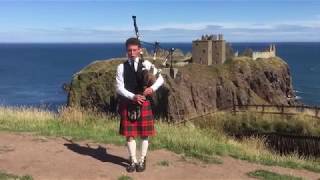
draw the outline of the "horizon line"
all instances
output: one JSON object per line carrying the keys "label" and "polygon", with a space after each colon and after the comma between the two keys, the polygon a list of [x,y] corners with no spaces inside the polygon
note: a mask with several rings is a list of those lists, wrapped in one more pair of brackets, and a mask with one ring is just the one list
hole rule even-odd
{"label": "horizon line", "polygon": [[[32,42],[28,41],[30,42],[0,42],[0,44],[124,44],[125,42],[116,41],[114,42]],[[225,41],[228,43],[320,43],[320,41]],[[181,41],[170,41],[164,42],[166,41],[161,42],[157,41],[158,42],[161,44],[162,43],[182,43],[186,44],[190,43],[191,44],[193,42]],[[152,43],[153,41],[152,42],[144,41],[145,42]]]}

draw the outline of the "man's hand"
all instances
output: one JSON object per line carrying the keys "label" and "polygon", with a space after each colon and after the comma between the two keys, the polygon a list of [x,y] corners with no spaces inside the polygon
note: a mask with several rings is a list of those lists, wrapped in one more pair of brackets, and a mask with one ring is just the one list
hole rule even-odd
{"label": "man's hand", "polygon": [[134,96],[133,100],[139,104],[140,105],[142,105],[145,100],[146,100],[145,96],[143,96],[138,94]]}
{"label": "man's hand", "polygon": [[149,87],[148,89],[147,87],[143,93],[144,96],[147,96],[152,95],[153,91],[153,89]]}

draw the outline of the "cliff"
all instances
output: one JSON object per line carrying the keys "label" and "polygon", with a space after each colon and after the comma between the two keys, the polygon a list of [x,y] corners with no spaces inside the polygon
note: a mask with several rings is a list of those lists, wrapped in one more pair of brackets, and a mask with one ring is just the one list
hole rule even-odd
{"label": "cliff", "polygon": [[[238,57],[228,61],[224,64],[213,66],[209,66],[197,64],[189,64],[185,66],[177,67],[179,70],[175,80],[164,74],[165,82],[164,86],[159,89],[154,96],[154,110],[157,116],[168,118],[172,120],[204,113],[213,110],[231,108],[233,103],[241,105],[250,104],[263,104],[292,105],[297,103],[295,99],[289,67],[282,59],[277,57],[273,58],[252,60],[244,57]],[[116,95],[114,86],[115,78],[116,66],[124,60],[120,58],[101,61],[96,61],[89,65],[73,76],[71,83],[68,87],[68,105],[73,106],[80,106],[88,108],[94,108],[99,111],[116,112]]]}

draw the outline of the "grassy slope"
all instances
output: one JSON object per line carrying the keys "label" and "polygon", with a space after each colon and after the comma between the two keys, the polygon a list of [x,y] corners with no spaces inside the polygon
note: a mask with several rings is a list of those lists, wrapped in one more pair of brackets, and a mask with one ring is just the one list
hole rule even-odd
{"label": "grassy slope", "polygon": [[215,129],[224,133],[229,134],[240,134],[244,132],[274,133],[290,134],[294,135],[309,136],[320,136],[320,122],[318,118],[312,117],[307,115],[301,114],[293,116],[282,116],[278,114],[265,114],[249,112],[239,112],[235,117],[233,114],[224,112],[219,112],[208,116],[204,119],[194,119],[196,125],[202,128]]}
{"label": "grassy slope", "polygon": [[[228,156],[253,162],[269,165],[276,165],[280,166],[300,169],[302,168],[317,172],[320,172],[320,163],[311,159],[301,159],[294,155],[280,156],[267,150],[264,146],[262,141],[257,139],[251,139],[240,142],[230,138],[217,131],[197,128],[191,124],[184,126],[177,127],[164,123],[156,122],[157,136],[151,138],[151,143],[150,148],[153,149],[165,148],[171,151],[200,159],[209,162],[218,163],[222,163],[220,156]],[[58,114],[37,109],[15,108],[10,108],[0,107],[0,130],[5,131],[28,132],[34,132],[41,135],[52,136],[66,136],[77,140],[86,139],[102,143],[111,143],[121,145],[125,143],[124,138],[118,135],[118,131],[119,119],[92,113],[84,113],[83,110],[62,108]]]}
{"label": "grassy slope", "polygon": [[285,61],[284,61],[280,58],[277,57],[268,59],[263,59],[253,60],[249,58],[245,57],[238,57],[223,64],[222,64],[211,66],[204,65],[198,64],[191,64],[178,68],[185,74],[192,74],[191,78],[196,81],[200,79],[210,80],[219,77],[221,77],[232,80],[231,79],[234,75],[235,68],[236,69],[240,69],[244,71],[245,72],[252,72],[259,71],[262,69],[272,69],[276,71],[281,69],[282,68],[287,65]]}

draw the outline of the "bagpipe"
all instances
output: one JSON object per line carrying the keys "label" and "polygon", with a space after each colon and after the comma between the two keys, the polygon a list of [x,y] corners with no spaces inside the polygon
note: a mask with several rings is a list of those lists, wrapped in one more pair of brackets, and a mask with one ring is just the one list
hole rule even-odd
{"label": "bagpipe", "polygon": [[[142,71],[141,83],[144,88],[144,89],[151,86],[156,80],[159,76],[161,72],[161,69],[158,69],[158,70],[154,76],[154,68],[153,62],[150,70],[148,70],[144,67]],[[153,52],[153,60],[157,59],[156,58],[157,52],[160,48],[166,50],[166,48],[162,48],[160,45],[160,43],[156,41],[154,44],[142,41],[140,37],[139,30],[137,25],[136,16],[132,16],[133,22],[136,38],[140,41],[141,45],[141,49],[142,47],[143,49],[142,44],[151,45],[152,45],[154,49]],[[171,48],[169,49],[169,53],[165,58],[165,59],[164,63],[161,64],[166,65],[169,57],[170,60],[170,74],[172,78],[173,76],[174,71],[173,68],[173,53],[175,50],[175,48]],[[140,56],[139,63],[143,64],[144,60],[143,51],[140,52]]]}
{"label": "bagpipe", "polygon": [[[143,91],[147,88],[153,85],[158,77],[159,77],[161,71],[158,71],[155,76],[154,73],[155,68],[152,62],[152,67],[148,68],[147,68],[144,63],[145,62],[143,54],[143,51],[141,51],[139,60],[138,65],[137,74],[137,83],[139,87],[139,94],[143,95]],[[136,103],[129,103],[127,107],[128,113],[128,119],[131,121],[141,120],[141,109],[142,107]],[[140,38],[138,27],[136,21],[136,16],[132,16],[135,31],[136,37],[140,42],[141,46],[140,48],[142,48],[142,44]],[[145,98],[150,99],[150,96]]]}

